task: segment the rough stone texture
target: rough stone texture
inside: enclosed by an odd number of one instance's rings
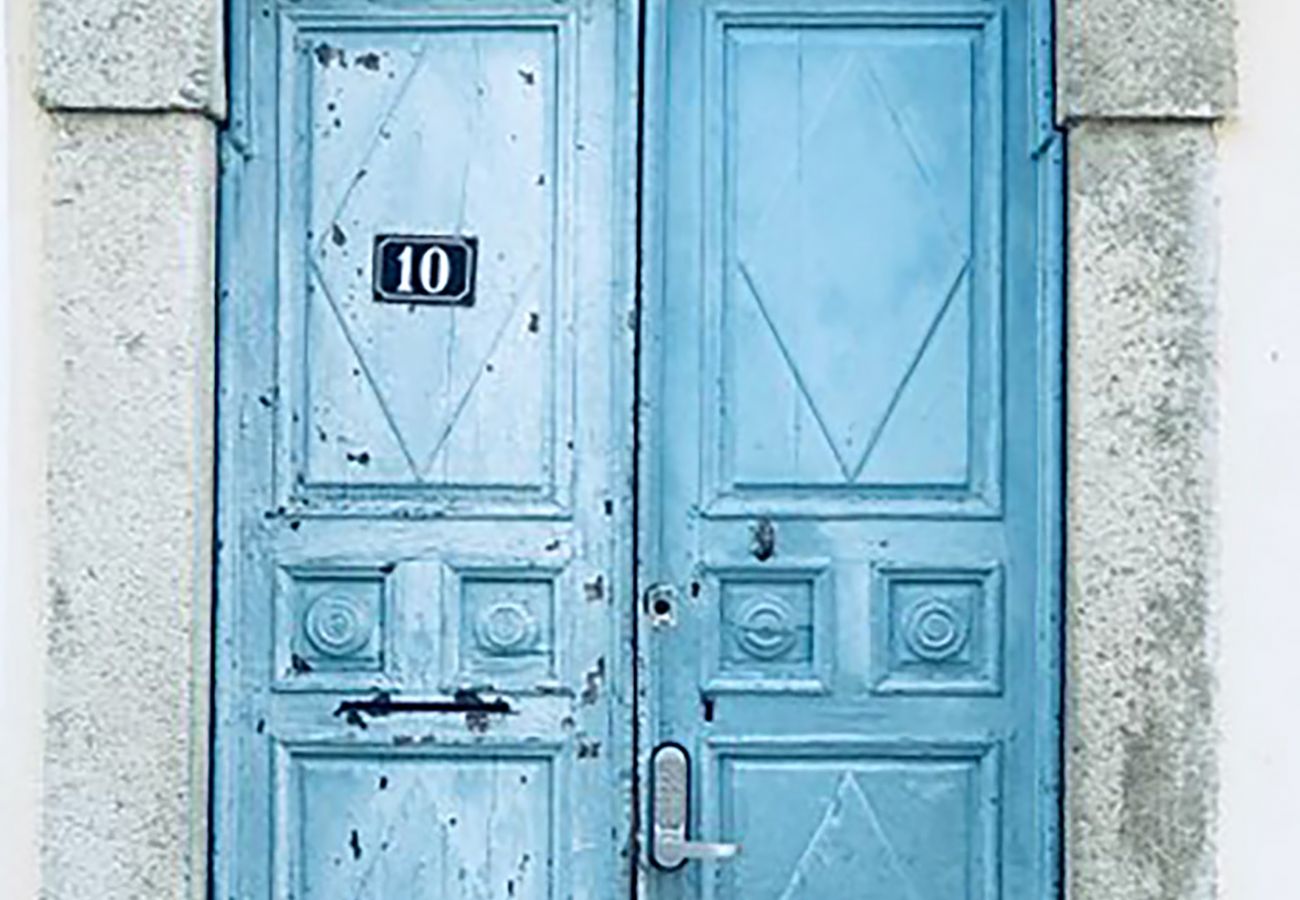
[[[150,900],[201,896],[204,888],[206,797],[209,571],[213,409],[214,125],[201,115],[75,115],[55,116],[46,229],[45,291],[51,396],[47,496],[50,535],[46,617],[47,649],[41,897],[51,900]]]
[[[108,110],[193,110],[221,118],[225,111],[224,62],[222,26],[225,7],[220,0],[34,0],[39,4],[40,55],[35,87],[42,105],[55,110],[89,109]]]
[[[1232,109],[1236,92],[1232,0],[1057,0],[1058,114],[1065,120],[1088,118],[1216,118]]]
[[[1067,807],[1068,879],[1072,900],[1200,900],[1214,895],[1213,848],[1215,790],[1211,592],[1212,534],[1213,341],[1211,319],[1215,280],[1212,128],[1195,124],[1088,124],[1071,134],[1068,316]]]
[[[1214,286],[1209,129],[1197,125],[1088,123],[1088,119],[1210,118],[1229,110],[1234,91],[1230,12],[1225,0],[1059,0],[1058,100],[1063,118],[1082,123],[1071,135],[1067,810],[1068,878],[1073,900],[1198,900],[1212,896],[1214,795],[1207,445],[1212,386],[1208,317]],[[212,126],[199,115],[90,115],[58,115],[46,243],[52,403],[47,493],[50,537],[42,897],[53,900],[201,897],[204,889],[207,732],[208,565],[211,455],[213,193]],[[223,111],[219,4],[210,0],[39,0],[42,37],[37,93],[50,109]]]

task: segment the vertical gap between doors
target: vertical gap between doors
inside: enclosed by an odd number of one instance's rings
[[[641,694],[640,597],[641,547],[640,543],[642,482],[641,478],[642,428],[641,410],[642,384],[642,335],[645,282],[644,223],[645,217],[645,91],[646,69],[646,0],[636,0],[636,76],[634,224],[634,302],[635,320],[633,342],[632,402],[631,591],[631,638],[633,647],[631,681],[632,709],[631,736],[632,748],[631,819],[629,833],[629,899],[638,898],[642,804],[640,762],[641,728]]]

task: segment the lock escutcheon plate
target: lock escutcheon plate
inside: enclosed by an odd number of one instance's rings
[[[651,862],[658,868],[668,870],[680,869],[689,860],[724,860],[736,855],[740,850],[739,844],[697,842],[688,840],[689,805],[690,801],[690,757],[685,747],[675,742],[665,742],[656,747],[651,759],[653,808],[651,817],[653,833],[650,849]]]

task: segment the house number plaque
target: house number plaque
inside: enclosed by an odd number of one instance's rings
[[[375,301],[392,303],[472,306],[474,301],[474,283],[476,264],[477,238],[451,235],[377,235],[374,244],[373,289]]]

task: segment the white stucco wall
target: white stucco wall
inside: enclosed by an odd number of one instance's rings
[[[1217,468],[1220,510],[1219,648],[1221,785],[1219,851],[1220,895],[1228,900],[1270,900],[1296,894],[1295,856],[1300,843],[1300,592],[1296,564],[1300,556],[1300,51],[1300,5],[1290,0],[1237,0],[1240,114],[1219,130],[1222,243],[1219,318],[1221,439]]]
[[[4,179],[3,228],[5,264],[0,272],[0,307],[10,341],[0,347],[0,405],[0,479],[6,487],[0,499],[0,724],[0,898],[19,900],[38,897],[44,640],[40,616],[46,524],[44,502],[46,387],[44,375],[39,278],[46,118],[32,97],[30,75],[34,61],[34,4],[26,0],[4,0],[3,106]]]

